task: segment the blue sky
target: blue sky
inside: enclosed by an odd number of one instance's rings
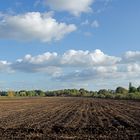
[[[140,36],[140,19],[139,15],[140,11],[139,7],[140,1],[138,0],[73,0],[69,1],[65,0],[6,0],[1,3],[0,8],[0,89],[3,90],[15,89],[13,90],[28,89],[39,89],[48,90],[68,88],[84,88],[92,90],[96,90],[102,88],[109,88],[113,89],[120,85],[127,87],[129,80],[136,86],[138,86],[140,82]]]

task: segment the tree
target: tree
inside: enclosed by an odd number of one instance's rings
[[[119,93],[124,94],[128,93],[128,90],[122,87],[117,87],[116,89],[116,93]]]
[[[36,96],[35,91],[27,91],[26,94],[26,96]]]
[[[140,85],[137,89],[138,92],[140,92]]]
[[[7,92],[5,91],[0,91],[0,96],[6,96],[7,94]]]
[[[26,96],[26,91],[20,91],[19,94],[21,96]]]
[[[45,92],[41,91],[40,90],[39,96],[46,96]]]
[[[102,89],[98,91],[98,94],[103,94],[104,95],[108,93],[109,92],[105,89]]]
[[[129,91],[132,86],[132,83],[130,81],[129,84]]]
[[[34,90],[36,96],[45,96],[45,92],[41,90]]]
[[[79,90],[80,96],[84,96],[85,95],[87,91],[84,89],[82,88]]]
[[[15,92],[13,91],[8,91],[7,94],[8,97],[14,97],[15,96]]]
[[[137,92],[137,88],[136,88],[132,86],[131,86],[129,90],[129,93],[133,93]]]

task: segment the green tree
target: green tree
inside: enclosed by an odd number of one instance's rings
[[[104,95],[108,93],[109,92],[105,89],[100,89],[98,92],[99,95],[102,94]]]
[[[137,89],[138,92],[140,92],[140,85]]]
[[[26,94],[26,96],[36,96],[36,95],[35,91],[27,91]]]
[[[116,89],[116,93],[119,93],[124,94],[128,93],[128,90],[122,87],[117,87]]]
[[[132,86],[131,86],[129,90],[129,93],[133,93],[137,92],[137,88]]]
[[[36,90],[34,91],[36,96],[45,96],[46,95],[44,91],[40,90]]]

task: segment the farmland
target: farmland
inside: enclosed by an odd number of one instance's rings
[[[100,99],[77,97],[38,97],[36,98],[19,98],[7,99],[9,98],[0,99],[0,139],[4,140],[13,139],[48,139],[74,139],[78,140],[95,139],[101,140],[110,139],[126,139],[124,140],[131,139],[140,139],[140,101],[120,100]]]

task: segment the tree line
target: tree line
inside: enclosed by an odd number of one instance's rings
[[[140,99],[140,86],[136,88],[130,84],[129,89],[127,89],[123,87],[118,87],[114,90],[101,89],[98,91],[89,91],[83,88],[79,89],[69,89],[57,90],[51,91],[33,90],[28,90],[12,91],[13,90],[7,91],[0,91],[0,96],[4,96],[13,97],[17,96],[24,97],[29,97],[38,96],[43,97],[48,96],[57,96],[74,97],[86,97],[103,98],[120,99]]]

